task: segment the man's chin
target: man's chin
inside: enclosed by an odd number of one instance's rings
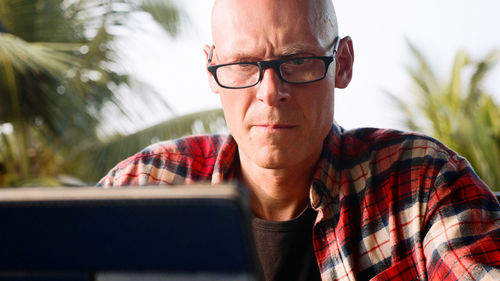
[[[251,156],[253,158],[253,162],[262,168],[269,169],[285,169],[293,165],[292,161],[293,157],[291,155],[287,155],[281,151],[280,152],[272,151],[268,151],[264,150],[259,152],[255,155]]]
[[[297,152],[297,143],[299,142],[296,137],[294,142],[289,139],[281,139],[277,138],[271,139],[258,139],[254,138],[249,146],[239,145],[239,148],[244,154],[245,159],[241,159],[244,161],[250,161],[256,166],[267,169],[286,169],[295,166],[296,162],[301,158],[300,153]]]
[[[288,166],[284,164],[286,163],[281,163],[277,162],[267,161],[268,162],[263,162],[259,164],[260,167],[264,169],[275,170],[286,169],[287,167]]]

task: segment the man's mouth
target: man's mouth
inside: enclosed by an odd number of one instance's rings
[[[263,123],[265,124],[256,124],[252,126],[254,127],[272,132],[276,132],[287,131],[291,130],[297,127],[297,125],[289,124],[269,124]]]

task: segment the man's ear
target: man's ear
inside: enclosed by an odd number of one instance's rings
[[[207,69],[206,71],[208,76],[209,84],[210,87],[213,92],[217,94],[220,88],[215,80],[215,79],[212,74]],[[204,45],[203,50],[205,54],[206,62],[207,60],[207,67],[208,65],[208,59],[210,52],[211,47],[208,45]]]
[[[354,61],[354,55],[352,39],[348,35],[340,41],[336,58],[336,71],[335,88],[346,88],[349,84],[352,78],[353,65]]]

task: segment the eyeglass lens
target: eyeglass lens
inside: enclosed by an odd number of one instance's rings
[[[313,81],[322,78],[325,72],[325,68],[324,61],[320,59],[314,58],[307,58],[303,59],[299,58],[295,58],[285,62],[280,65],[280,72],[284,80],[291,82],[298,82],[296,83]]]
[[[234,64],[230,65],[222,66],[217,69],[217,76],[219,83],[225,86],[232,87],[243,87],[252,85],[257,83],[259,79],[260,71],[258,65],[246,64]]]

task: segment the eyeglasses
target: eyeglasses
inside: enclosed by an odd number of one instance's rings
[[[272,60],[256,62],[241,62],[213,65],[208,65],[208,70],[213,76],[220,87],[231,89],[237,89],[248,88],[256,85],[261,81],[264,69],[272,68],[279,76],[282,81],[292,84],[303,84],[315,82],[324,79],[328,70],[329,65],[334,61],[340,40],[337,36],[334,41],[334,47],[333,54],[329,56],[300,57],[278,60]],[[208,64],[211,64],[214,46],[212,46],[209,53]]]

